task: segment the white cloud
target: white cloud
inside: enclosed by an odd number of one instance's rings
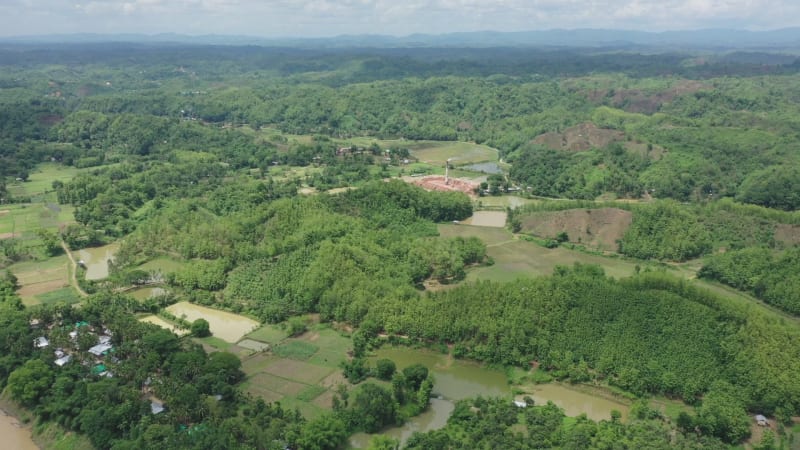
[[[743,27],[759,29],[800,25],[800,3],[796,0],[264,0],[11,0],[0,0],[0,34],[9,35],[72,32],[158,32],[312,36],[363,33],[401,34],[483,30],[511,31],[516,30],[562,28],[618,28],[648,30],[683,29],[711,27]]]

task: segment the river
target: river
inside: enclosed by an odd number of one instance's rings
[[[16,418],[7,414],[0,408],[0,437],[2,440],[0,447],[17,450],[37,450],[40,448],[32,441],[31,429],[21,426]]]

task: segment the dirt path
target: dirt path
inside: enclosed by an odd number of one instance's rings
[[[88,297],[88,295],[80,286],[77,281],[77,263],[74,258],[66,243],[62,239],[61,245],[69,259],[72,267],[71,272],[71,279],[70,281],[73,287],[74,287],[81,297]]]

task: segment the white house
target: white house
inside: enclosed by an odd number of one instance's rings
[[[113,347],[110,343],[102,343],[94,346],[89,349],[88,352],[96,356],[100,356],[105,352],[109,350]]]

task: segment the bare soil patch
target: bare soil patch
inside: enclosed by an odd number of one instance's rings
[[[53,280],[44,282],[27,285],[22,287],[17,293],[22,297],[30,297],[54,291],[69,285],[63,280]]]
[[[282,359],[274,362],[263,369],[266,373],[285,378],[297,380],[302,383],[310,384],[314,384],[319,382],[327,376],[333,369],[306,363],[305,362],[289,359]]]
[[[284,396],[276,392],[261,387],[256,385],[252,385],[247,388],[247,391],[251,393],[264,399],[265,402],[269,403],[276,402],[282,399]]]
[[[790,246],[800,244],[800,226],[785,224],[780,224],[776,227],[774,236],[776,241],[777,241]]]
[[[14,237],[18,237],[19,235],[14,233],[8,232],[6,233],[0,233],[0,240],[14,238]]]
[[[522,231],[527,233],[546,238],[555,238],[560,232],[566,232],[570,242],[606,251],[617,251],[618,243],[631,224],[632,216],[631,212],[615,208],[601,208],[599,209],[578,209],[548,212],[535,212],[522,218]]]
[[[237,343],[237,346],[247,349],[255,351],[264,351],[269,349],[271,345],[264,343],[260,342],[250,339],[245,339]]]
[[[640,89],[616,89],[612,91],[610,87],[582,91],[593,104],[609,104],[613,107],[632,113],[652,114],[660,110],[663,104],[671,102],[677,97],[711,88],[704,83],[694,80],[680,80],[668,88],[658,91],[648,91]]]
[[[284,395],[296,395],[308,387],[304,384],[296,382],[283,378],[264,373],[260,373],[252,376],[250,380],[253,386],[254,386]]]
[[[592,148],[603,148],[614,142],[622,141],[625,137],[624,133],[618,130],[604,129],[599,128],[592,123],[583,123],[572,127],[568,128],[561,133],[551,132],[542,134],[534,138],[533,142],[547,147],[552,149],[578,152],[588,150]]]
[[[328,389],[333,389],[338,385],[347,383],[347,381],[343,374],[340,370],[336,370],[324,378],[317,384]]]
[[[441,191],[462,192],[471,196],[475,196],[475,189],[479,187],[479,183],[469,180],[454,178],[450,177],[446,181],[444,176],[435,175],[418,178],[414,178],[408,177],[406,180],[429,191]]]
[[[331,391],[327,391],[316,397],[312,402],[313,404],[320,407],[324,409],[332,409],[333,405],[333,401],[334,393]]]

